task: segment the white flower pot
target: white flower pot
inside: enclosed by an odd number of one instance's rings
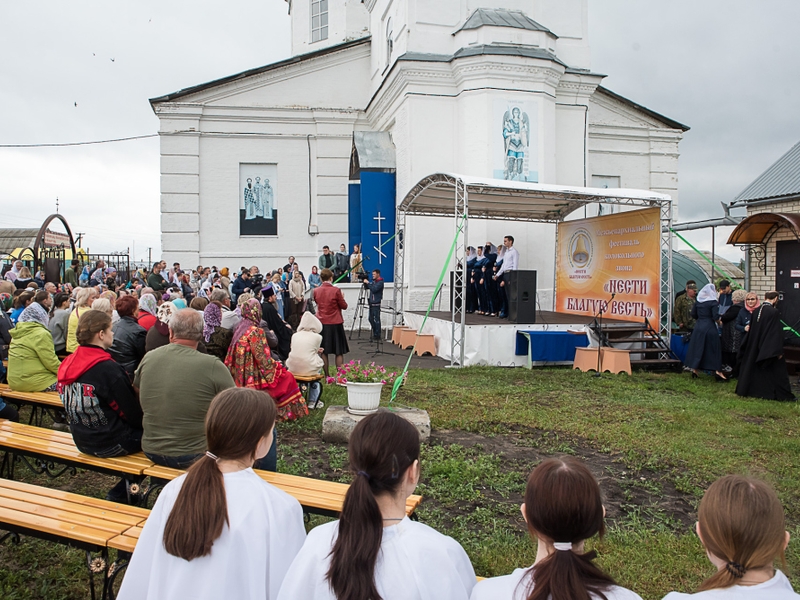
[[[348,412],[357,415],[366,415],[376,412],[380,404],[381,391],[383,387],[383,383],[363,383],[347,382],[346,385],[348,393]]]

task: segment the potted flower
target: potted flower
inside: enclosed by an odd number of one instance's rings
[[[327,378],[328,384],[337,384],[346,386],[348,391],[348,410],[351,414],[362,415],[369,414],[376,411],[380,404],[380,397],[383,386],[393,384],[397,376],[397,372],[387,372],[386,368],[375,363],[363,364],[359,361],[352,360],[338,369],[336,376]]]

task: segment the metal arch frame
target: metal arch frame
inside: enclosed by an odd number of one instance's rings
[[[465,320],[466,277],[458,275],[458,265],[465,266],[466,248],[468,244],[468,227],[469,217],[557,224],[578,209],[589,204],[611,204],[643,208],[659,206],[661,227],[660,248],[662,259],[660,278],[660,304],[667,307],[660,314],[659,332],[667,347],[671,347],[672,295],[673,289],[672,266],[672,230],[673,210],[672,199],[665,195],[662,199],[644,198],[588,196],[572,193],[564,194],[571,197],[560,210],[549,211],[551,218],[532,218],[510,212],[500,212],[487,214],[483,211],[469,212],[469,185],[461,176],[441,173],[437,173],[424,178],[411,188],[397,208],[397,235],[394,286],[395,315],[393,321],[395,325],[403,318],[404,300],[403,296],[407,215],[446,217],[442,210],[411,209],[415,198],[431,186],[451,185],[454,189],[454,201],[455,231],[458,235],[455,247],[454,265],[456,274],[451,309],[451,367],[464,366],[466,325]],[[508,196],[527,196],[532,192],[525,190],[506,190]],[[463,231],[458,232],[459,224],[463,218]],[[670,353],[665,352],[663,358]]]
[[[73,259],[77,257],[77,250],[70,226],[62,215],[58,213],[54,213],[47,217],[40,228],[36,236],[33,249],[34,261],[34,270],[38,271],[42,265],[39,256],[40,249],[43,245],[44,238],[47,228],[52,221],[56,219],[60,220],[64,226],[69,237]]]

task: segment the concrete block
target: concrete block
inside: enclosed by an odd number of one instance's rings
[[[322,433],[323,442],[347,443],[350,435],[356,425],[364,416],[350,414],[345,406],[330,406],[327,410],[323,420]],[[430,417],[425,410],[404,408],[402,409],[392,409],[395,413],[409,421],[418,430],[421,442],[427,442],[431,433]]]

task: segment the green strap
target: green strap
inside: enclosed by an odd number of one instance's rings
[[[445,277],[448,271],[457,244],[458,238],[462,231],[467,218],[465,215],[458,226],[452,243],[435,288],[435,290],[440,290]],[[412,348],[406,363],[402,371],[395,381],[392,390],[390,404],[394,401],[408,370],[412,358],[416,348],[416,337],[415,342]],[[419,331],[422,331],[427,321],[437,295],[435,292],[431,299]]]
[[[339,283],[343,279],[349,275],[352,271],[360,266],[364,261],[362,257],[362,260],[360,261],[345,272],[338,278],[333,282],[334,284]],[[397,231],[392,236],[382,243],[378,248],[379,250],[397,236]],[[364,255],[362,247],[361,252],[362,256]]]

